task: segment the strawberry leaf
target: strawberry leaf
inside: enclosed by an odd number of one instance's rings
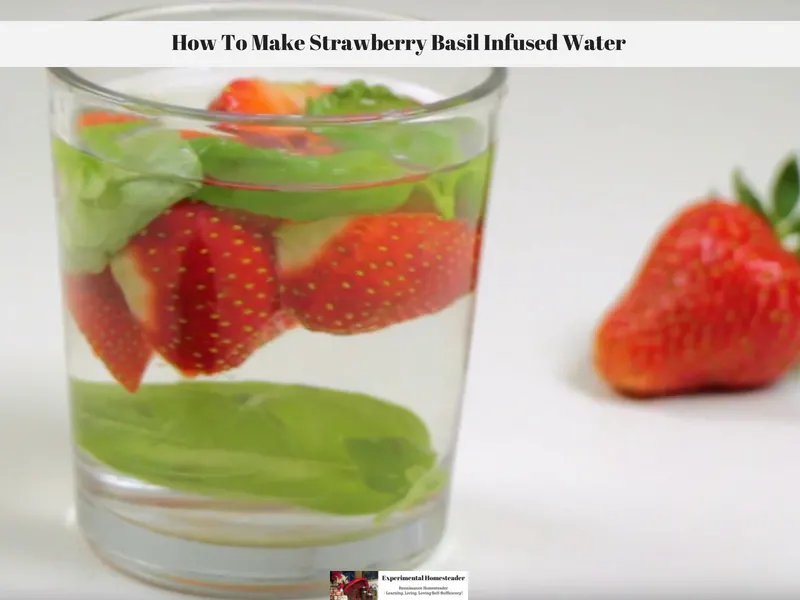
[[[79,143],[73,146],[58,137],[52,143],[58,189],[58,225],[63,265],[68,272],[101,272],[112,256],[126,245],[128,240],[164,210],[198,188],[201,175],[200,161],[177,132],[152,127],[142,123],[117,123],[82,128]]]
[[[772,205],[773,217],[776,223],[782,222],[792,213],[800,199],[800,174],[796,158],[792,155],[786,161],[779,171],[774,183],[772,191]]]
[[[392,90],[382,85],[369,85],[361,80],[356,80],[337,87],[330,92],[308,100],[305,112],[309,115],[319,116],[336,115],[350,115],[376,113],[414,108],[422,105],[417,100],[395,94]]]
[[[121,472],[158,485],[195,494],[238,500],[276,500],[285,504],[340,515],[368,515],[401,508],[428,498],[445,486],[445,475],[436,469],[436,458],[425,422],[406,408],[366,395],[315,387],[254,382],[189,382],[143,385],[134,396],[113,384],[72,380],[70,385],[77,445],[97,460]]]
[[[768,220],[768,217],[765,211],[762,203],[746,181],[741,170],[737,169],[733,175],[733,189],[738,202],[748,207],[760,216]]]

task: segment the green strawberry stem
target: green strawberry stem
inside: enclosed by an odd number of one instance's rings
[[[790,237],[800,234],[800,215],[794,214],[800,199],[800,174],[797,158],[794,154],[790,154],[777,169],[771,187],[771,192],[768,200],[760,198],[747,181],[739,168],[733,172],[732,185],[736,200],[749,208],[767,221],[771,226],[780,240],[784,242]],[[800,249],[794,251],[800,258]]]
[[[781,240],[783,240],[794,233],[796,233],[796,225],[792,223],[784,223],[773,226],[777,237]]]

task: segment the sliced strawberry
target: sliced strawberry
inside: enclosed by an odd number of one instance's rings
[[[300,106],[304,109],[307,101],[318,97],[328,93],[335,89],[338,86],[327,84],[321,84],[314,82],[305,82],[301,83],[277,83],[272,85],[282,88],[286,94],[296,102]]]
[[[133,393],[138,389],[153,353],[142,331],[128,307],[122,292],[114,280],[110,270],[106,270],[99,274],[65,274],[63,280],[66,307],[94,353],[105,365],[109,372],[124,388]]]
[[[257,125],[245,125],[221,124],[215,127],[222,131],[228,131],[238,136],[241,141],[250,146],[267,149],[277,149],[297,154],[318,156],[332,154],[338,151],[338,147],[331,143],[326,137],[298,128],[277,127]]]
[[[311,223],[282,225],[275,230],[276,252],[282,287],[282,305],[293,310],[306,329],[339,334],[369,332],[440,311],[474,290],[479,234],[466,223],[456,220],[445,220],[430,214],[392,214],[351,218],[331,218]]]
[[[334,153],[337,149],[326,138],[298,127],[281,127],[273,126],[228,124],[222,123],[214,126],[216,130],[237,135],[243,142],[256,147],[282,150],[309,155],[320,155]],[[225,92],[208,108],[225,112],[240,112],[250,114],[258,114],[265,105],[258,94],[251,100],[250,80],[237,80],[230,91]],[[328,87],[320,87],[315,84],[269,84],[265,82],[270,98],[288,98],[287,102],[297,102],[299,107],[304,106],[305,98],[327,92]],[[107,111],[87,111],[80,115],[77,122],[78,127],[87,127],[110,124],[121,124],[149,120],[145,117],[136,114]],[[213,133],[194,130],[180,130],[181,137],[188,140],[203,137],[213,137]],[[255,89],[260,89],[262,83],[256,82]]]
[[[303,114],[307,99],[317,97],[330,91],[334,86],[324,86],[313,83],[285,83],[271,82],[258,78],[240,78],[230,82],[217,97],[213,99],[209,105],[209,110],[253,115],[260,114],[282,115]]]
[[[112,262],[112,271],[122,290],[129,305],[141,324],[149,340],[161,356],[186,376],[211,375],[240,366],[256,349],[283,331],[282,321],[273,322],[279,307],[279,295],[270,242],[267,236],[234,219],[232,214],[193,200],[185,200],[168,210],[137,235],[132,241]]]
[[[253,78],[233,80],[209,105],[209,110],[252,115],[280,115],[303,114],[307,100],[328,92],[334,86],[323,86],[313,83],[298,84],[269,82],[262,79]],[[337,149],[325,138],[299,127],[220,123],[214,129],[238,135],[243,142],[256,147],[284,150],[307,155],[321,155],[333,153]]]
[[[88,111],[81,114],[77,121],[78,128],[100,125],[122,124],[135,122],[148,121],[147,117],[126,113],[122,113],[106,111]],[[214,137],[214,133],[191,130],[180,130],[179,132],[182,138],[187,140],[202,137]]]
[[[280,310],[275,313],[266,326],[262,329],[261,341],[262,345],[267,343],[277,338],[286,332],[298,327],[301,324],[292,312],[284,310]]]
[[[273,231],[285,221],[271,216],[255,214],[236,209],[216,207],[219,216],[234,223],[242,226],[260,239],[271,237]]]
[[[77,122],[78,127],[88,127],[97,125],[114,124],[120,124],[145,120],[140,116],[128,113],[118,113],[106,111],[87,111],[80,115]]]
[[[210,137],[216,137],[214,133],[205,132],[194,130],[179,130],[180,135],[183,139],[188,140],[199,138]]]

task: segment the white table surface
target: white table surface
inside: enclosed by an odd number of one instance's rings
[[[556,593],[587,597],[718,592],[760,593],[800,592],[800,397],[796,376],[771,391],[745,397],[674,400],[643,405],[615,400],[598,384],[586,362],[588,341],[597,317],[625,283],[655,229],[675,208],[714,186],[726,190],[730,169],[740,163],[757,184],[764,185],[773,167],[800,138],[800,70],[520,70],[513,73],[504,117],[479,299],[478,318],[448,538],[427,568],[471,571],[474,597],[551,597]],[[153,599],[177,597],[141,586],[106,569],[84,548],[71,519],[71,478],[47,138],[44,72],[0,70],[0,134],[5,144],[0,163],[0,381],[0,596]],[[709,1],[689,11],[687,1],[649,12],[637,3],[547,2],[527,7],[504,0],[459,7],[416,0],[403,7],[434,18],[799,18],[800,4],[763,0],[759,11],[749,3]],[[29,2],[0,9],[0,19],[82,18],[93,14],[92,0]],[[107,0],[104,10],[117,10],[131,3]]]

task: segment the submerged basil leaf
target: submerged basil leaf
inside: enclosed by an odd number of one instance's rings
[[[76,443],[100,462],[141,480],[191,493],[242,500],[272,500],[332,514],[353,515],[382,513],[422,501],[438,491],[445,481],[420,493],[420,480],[435,468],[436,457],[425,424],[410,410],[367,395],[306,386],[250,382],[189,382],[145,385],[134,395],[115,385],[74,380],[70,383]]]
[[[490,183],[492,163],[492,149],[489,150],[456,167],[434,172],[418,184],[413,195],[420,210],[438,212],[444,219],[459,218],[473,223],[480,221],[484,216]]]

